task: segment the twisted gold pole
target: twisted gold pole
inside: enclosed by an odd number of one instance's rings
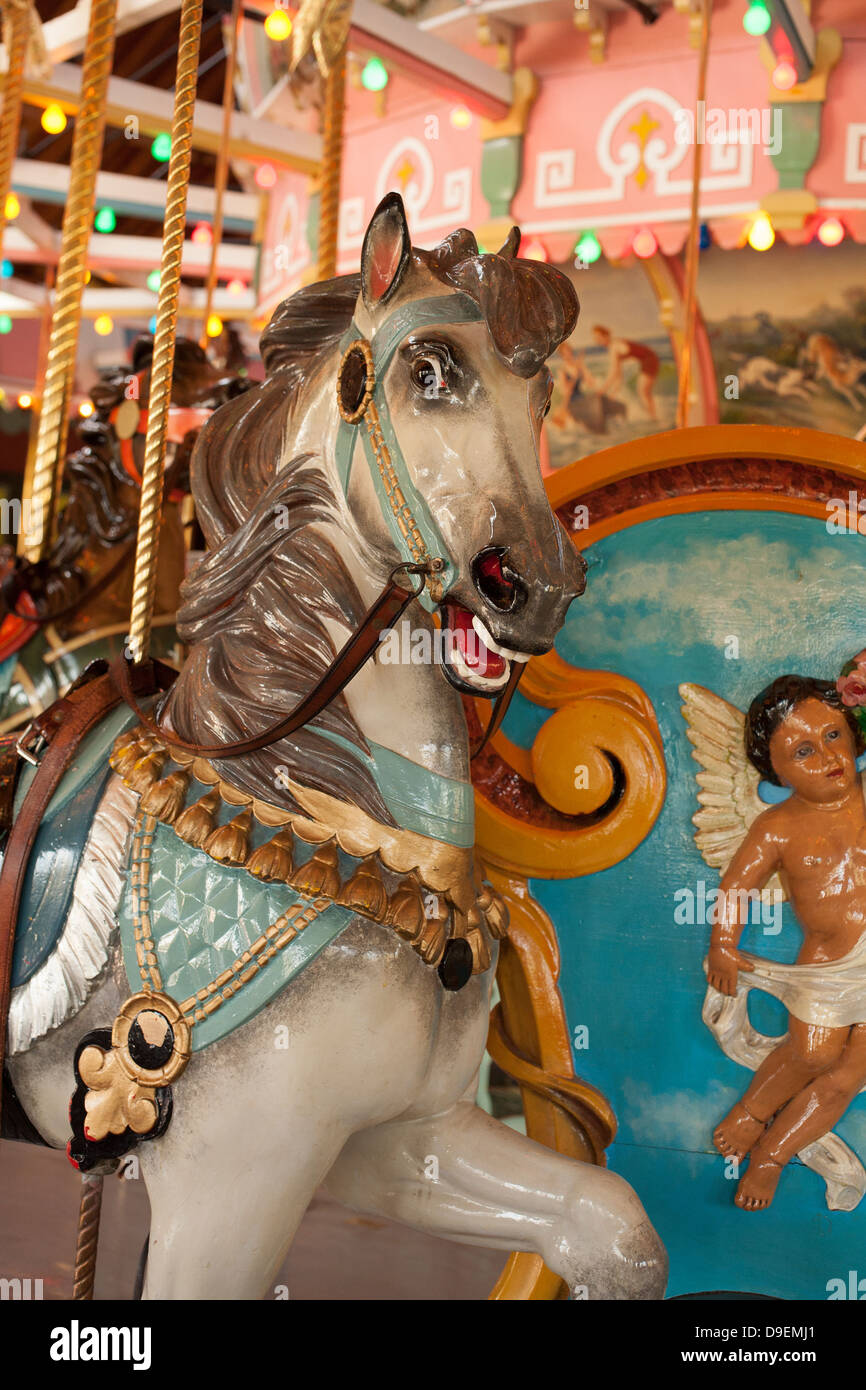
[[[343,121],[345,96],[346,50],[345,42],[326,79],[324,114],[322,169],[319,216],[317,276],[320,280],[331,279],[336,273],[338,224],[343,144]]]
[[[8,66],[4,84],[2,112],[0,119],[0,255],[6,222],[6,200],[11,189],[13,164],[16,157],[20,124],[25,64],[30,22],[28,0],[2,0],[2,5]]]
[[[701,41],[696,98],[694,130],[696,135],[691,195],[690,218],[686,256],[684,326],[680,358],[676,424],[678,429],[688,426],[689,415],[693,349],[697,306],[697,278],[699,259],[700,214],[699,209],[703,145],[697,140],[698,114],[706,96],[707,73],[712,7],[712,0],[703,0],[701,19]]]
[[[72,1295],[74,1301],[92,1300],[95,1276],[104,1177],[100,1175],[84,1174],[82,1180],[79,1220]]]
[[[71,160],[69,193],[64,213],[54,308],[36,446],[28,532],[23,553],[34,562],[42,559],[50,542],[58,475],[63,468],[68,424],[68,400],[75,369],[80,317],[97,174],[101,163],[108,83],[113,59],[116,0],[92,0],[82,73],[81,102],[76,118]]]
[[[163,494],[166,432],[172,380],[178,302],[184,240],[203,0],[182,0],[171,154],[169,163],[157,319],[151,375],[129,637],[130,654],[136,663],[146,658],[150,639]]]
[[[223,207],[228,174],[230,130],[234,99],[234,80],[238,44],[243,16],[242,0],[234,0],[231,21],[231,37],[226,59],[226,68],[224,81],[222,138],[217,160],[215,182],[215,207],[210,261],[206,289],[206,298],[200,346],[205,350],[208,342],[207,324],[211,314],[213,295],[217,279],[218,262],[223,226]]]

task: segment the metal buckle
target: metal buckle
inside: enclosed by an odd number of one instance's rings
[[[39,766],[39,758],[35,752],[24,746],[34,736],[34,719],[28,724],[16,743],[16,751],[19,756],[35,767]],[[46,742],[45,737],[41,732],[35,731],[37,739],[41,744]],[[39,749],[40,754],[43,749]]]

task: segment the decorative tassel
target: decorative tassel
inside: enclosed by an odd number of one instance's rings
[[[483,973],[489,968],[492,958],[491,952],[484,934],[478,926],[467,931],[464,938],[472,949],[473,963],[473,974]]]
[[[136,793],[142,794],[149,790],[158,780],[167,760],[167,753],[163,749],[155,748],[138,758],[129,774],[123,778],[125,784]]]
[[[485,882],[477,899],[477,905],[485,920],[487,927],[494,939],[503,939],[507,936],[509,927],[509,914],[507,906],[503,898],[490,885]]]
[[[141,810],[166,824],[173,825],[184,808],[190,780],[189,772],[175,771],[166,778],[155,783],[142,797],[140,802]]]
[[[226,824],[214,827],[203,844],[203,850],[218,862],[237,867],[245,865],[249,851],[249,832],[251,827],[252,817],[250,810],[245,810]]]
[[[335,841],[332,840],[318,847],[309,861],[295,870],[288,882],[302,893],[321,895],[335,899],[340,889],[339,861]]]
[[[424,899],[416,878],[413,875],[403,881],[389,899],[385,917],[386,922],[393,927],[397,934],[415,945],[421,936],[426,922]]]
[[[419,939],[413,943],[415,949],[427,965],[437,965],[443,956],[446,943],[448,939],[447,926],[447,918],[433,917],[425,918]]]
[[[174,828],[177,834],[189,844],[197,848],[203,847],[213,828],[214,816],[221,803],[219,789],[215,787],[195,803],[184,810],[176,822]]]
[[[253,851],[246,863],[247,871],[257,877],[267,881],[284,882],[288,880],[293,868],[293,835],[290,828],[286,827],[270,840]]]
[[[380,922],[384,919],[388,905],[388,898],[375,855],[366,857],[341,889],[336,900],[338,904],[356,911],[373,920]]]
[[[141,736],[140,731],[133,731],[133,737],[121,748],[116,741],[109,759],[109,763],[113,770],[124,779],[130,776],[137,761],[151,751],[154,746],[151,741]]]

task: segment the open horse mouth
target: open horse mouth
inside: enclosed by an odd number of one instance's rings
[[[442,649],[442,666],[449,681],[462,694],[494,696],[508,683],[512,662],[527,663],[531,656],[498,644],[482,621],[462,604],[454,600],[445,600],[440,607],[443,634]]]

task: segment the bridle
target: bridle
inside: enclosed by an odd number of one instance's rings
[[[426,501],[414,484],[394,430],[383,388],[384,376],[400,343],[409,332],[434,324],[481,321],[481,309],[466,295],[458,292],[410,302],[393,311],[368,341],[353,321],[340,343],[341,355],[335,388],[341,420],[334,453],[342,493],[347,496],[358,432],[363,424],[363,447],[382,514],[403,560],[390,573],[387,584],[315,687],[285,717],[257,735],[227,743],[205,745],[186,740],[156,722],[137,702],[135,666],[123,656],[112,663],[112,676],[123,697],[148,729],[166,742],[196,756],[216,759],[236,757],[268,747],[308,724],[337,697],[374,652],[383,634],[395,625],[408,606],[416,599],[432,612],[457,578],[457,570]],[[497,696],[488,726],[472,753],[475,758],[500,726],[525,666],[512,660],[509,680]],[[149,663],[161,689],[167,689],[176,674],[159,662]],[[400,574],[424,579],[407,589],[397,581]]]

